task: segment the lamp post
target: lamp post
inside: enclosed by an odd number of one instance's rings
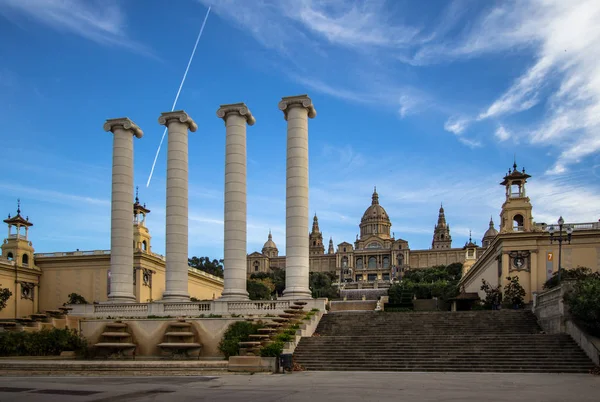
[[[552,225],[547,229],[550,234],[550,240],[551,244],[556,240],[559,244],[558,274],[558,282],[561,283],[561,268],[562,246],[562,242],[567,241],[570,245],[573,230],[571,226],[567,225],[565,226],[566,236],[563,236],[564,219],[560,216],[558,220],[558,234],[555,239],[555,233],[556,229],[554,225]]]

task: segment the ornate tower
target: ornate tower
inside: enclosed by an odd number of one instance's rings
[[[332,238],[330,237],[328,250],[328,254],[335,254],[335,252]]]
[[[18,200],[17,216],[12,217],[10,215],[4,221],[8,226],[8,235],[1,247],[2,251],[2,257],[10,261],[14,261],[18,267],[25,267],[34,268],[34,250],[31,243],[28,239],[28,230],[33,224],[29,221],[28,217],[21,217],[20,200]]]
[[[147,214],[151,212],[149,209],[147,209],[145,204],[140,204],[139,197],[139,191],[136,187],[136,195],[135,202],[133,206],[133,213],[134,223],[133,227],[134,239],[134,251],[151,252],[151,237],[145,223]]]
[[[449,225],[447,225],[444,212],[443,205],[441,205],[439,210],[438,221],[434,228],[434,231],[432,243],[432,249],[447,249],[451,248],[451,243],[452,241],[450,233],[450,229]]]
[[[489,227],[485,233],[482,239],[482,247],[487,248],[498,234],[498,232],[495,228],[494,223],[492,217],[490,217]]]
[[[471,232],[470,230],[469,240],[462,249],[465,250],[465,260],[463,264],[463,275],[467,273],[477,260],[477,245],[472,241]]]
[[[513,165],[512,171],[509,169],[508,173],[500,184],[505,186],[506,190],[506,198],[500,214],[501,221],[500,226],[500,233],[515,232],[531,232],[533,228],[532,205],[528,196],[527,198],[525,185],[530,175],[526,174],[524,167],[521,172],[517,168],[516,160]]]
[[[369,236],[376,236],[382,239],[390,239],[391,222],[387,213],[383,207],[379,203],[379,197],[375,187],[372,197],[372,204],[367,209],[363,215],[360,225],[360,239],[363,239]]]
[[[278,255],[278,249],[276,245],[272,239],[272,235],[270,230],[269,229],[268,239],[265,243],[262,249],[262,254],[263,254],[270,258],[279,256]]]
[[[324,254],[324,250],[323,239],[322,233],[320,232],[317,215],[315,213],[313,220],[312,230],[309,236],[309,255],[320,255]]]

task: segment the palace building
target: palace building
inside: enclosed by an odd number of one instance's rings
[[[484,248],[470,241],[462,247],[452,247],[452,239],[449,225],[446,220],[444,208],[440,206],[437,223],[434,228],[431,249],[411,250],[408,241],[400,238],[395,238],[395,233],[391,231],[392,223],[386,211],[379,201],[379,195],[375,189],[372,196],[371,204],[365,211],[359,224],[360,232],[354,243],[343,242],[334,247],[333,239],[330,238],[326,253],[317,215],[313,219],[312,230],[308,236],[310,261],[309,266],[311,272],[335,272],[341,282],[358,284],[362,287],[368,287],[381,282],[388,282],[392,279],[399,278],[404,270],[459,263],[470,267]],[[247,262],[248,276],[260,272],[270,272],[273,268],[285,269],[286,257],[280,255],[270,232],[261,252],[254,252],[248,255]],[[482,241],[482,245],[488,245],[497,233],[492,222]]]

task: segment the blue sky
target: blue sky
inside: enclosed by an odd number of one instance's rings
[[[128,116],[146,132],[143,138],[135,141],[135,179],[142,199],[152,211],[148,219],[155,252],[164,253],[165,155],[162,151],[149,189],[145,185],[163,131],[156,118],[170,109],[197,34],[209,6],[211,12],[176,108],[186,110],[200,126],[190,137],[190,254],[220,258],[223,252],[224,125],[214,114],[221,103],[246,102],[258,121],[248,129],[248,252],[261,249],[270,228],[283,255],[285,248],[285,120],[276,105],[282,96],[308,93],[319,114],[309,124],[310,164],[310,209],[319,215],[322,233],[336,243],[353,241],[375,185],[393,223],[392,230],[414,249],[429,248],[440,202],[444,204],[455,247],[465,243],[470,229],[479,242],[491,215],[497,223],[504,193],[499,183],[514,159],[532,175],[529,187],[536,222],[552,222],[562,215],[569,222],[597,221],[600,217],[600,60],[600,3],[596,1],[404,1],[232,0],[222,1],[0,0],[0,117],[3,121],[0,190],[0,212],[15,214],[17,197],[22,199],[22,209],[35,225],[30,235],[37,252],[110,248],[111,134],[102,130],[104,119]]]

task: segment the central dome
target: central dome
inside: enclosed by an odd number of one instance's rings
[[[379,198],[375,187],[372,197],[372,203],[366,210],[363,215],[360,226],[361,238],[372,235],[376,235],[383,238],[389,238],[390,234],[391,222],[387,213],[383,207],[379,203]]]

